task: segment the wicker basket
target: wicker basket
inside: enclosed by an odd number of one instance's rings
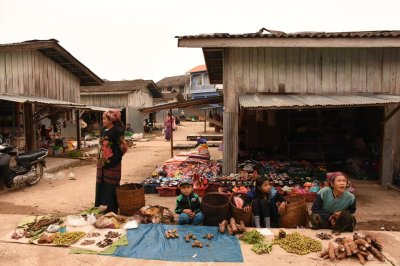
[[[214,192],[218,192],[218,190],[220,186],[220,182],[209,182],[207,188],[207,193]]]
[[[243,200],[246,201],[248,196],[244,193],[233,193],[230,199],[230,207],[232,215],[235,219],[235,220],[238,224],[240,220],[244,222],[246,226],[251,227],[253,218],[252,211],[246,212],[242,209],[239,208],[235,206],[234,201],[234,196],[236,196],[240,195]]]
[[[287,228],[298,228],[296,227],[301,226],[305,227],[307,224],[307,212],[306,203],[304,197],[300,196],[287,196],[283,198],[289,203],[287,205],[286,203],[286,208],[285,212],[281,213],[280,216],[280,227]]]
[[[143,185],[139,184],[132,183],[126,184],[120,186],[116,189],[116,193],[119,209],[119,213],[122,215],[132,216],[136,211],[145,206],[145,197]]]
[[[201,210],[205,216],[205,225],[211,226],[215,226],[224,220],[230,218],[230,198],[225,195],[220,193],[212,192],[205,195],[202,199],[201,206]]]

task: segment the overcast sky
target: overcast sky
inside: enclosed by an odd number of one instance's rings
[[[148,0],[137,1],[107,0],[0,0],[0,44],[35,39],[45,39],[54,38],[60,41],[60,44],[101,78],[112,80],[133,79],[143,78],[157,81],[164,77],[183,74],[192,67],[204,63],[201,48],[178,48],[175,36],[217,32],[240,33],[257,32],[261,27],[288,32],[305,31],[332,31],[391,30],[400,29],[399,1],[379,0],[366,0],[362,1],[342,0],[329,1],[319,0],[292,0],[257,1],[215,0],[192,1],[160,0],[156,1]]]

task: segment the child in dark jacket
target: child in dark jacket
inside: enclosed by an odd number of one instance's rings
[[[255,189],[248,192],[248,197],[251,201],[251,209],[253,213],[254,224],[256,228],[260,228],[263,220],[265,228],[279,227],[279,213],[285,211],[286,203],[283,197],[276,190],[271,184],[269,180],[263,177],[261,177],[256,180]],[[249,207],[245,207],[244,210],[249,210]]]
[[[197,194],[193,193],[193,189],[192,180],[188,178],[183,178],[181,181],[179,186],[181,193],[178,197],[176,202],[176,206],[175,213],[179,214],[179,218],[178,222],[180,225],[187,224],[199,225],[199,224],[203,223],[204,217],[200,209],[200,199]]]

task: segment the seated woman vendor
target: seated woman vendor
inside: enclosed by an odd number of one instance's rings
[[[247,195],[249,200],[251,200],[251,209],[253,213],[254,224],[256,228],[261,228],[262,223],[266,228],[279,227],[279,213],[285,211],[286,207],[286,203],[283,197],[276,190],[271,184],[270,180],[263,177],[261,177],[256,180],[255,189],[251,190]],[[250,211],[250,204],[244,208],[246,211]]]
[[[313,204],[310,219],[312,225],[312,229],[332,229],[339,232],[348,231],[352,232],[357,221],[353,215],[356,210],[356,200],[353,194],[352,194],[346,190],[348,181],[347,177],[341,171],[327,174],[327,179],[331,186],[325,187],[318,192],[317,197]]]
[[[204,216],[200,209],[200,199],[198,195],[193,192],[193,184],[191,178],[182,178],[179,186],[181,193],[178,197],[176,201],[176,206],[175,213],[179,214],[179,218],[178,222],[180,225],[187,224],[199,225],[199,224],[203,223]]]

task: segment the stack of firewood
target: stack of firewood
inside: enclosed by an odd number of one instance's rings
[[[332,261],[344,259],[348,257],[357,257],[362,265],[376,257],[379,261],[383,262],[386,260],[382,254],[383,247],[381,243],[374,237],[370,235],[366,235],[363,237],[354,232],[353,239],[346,237],[336,239],[336,244],[330,241],[327,249],[320,253],[321,258],[328,259],[328,258]]]

